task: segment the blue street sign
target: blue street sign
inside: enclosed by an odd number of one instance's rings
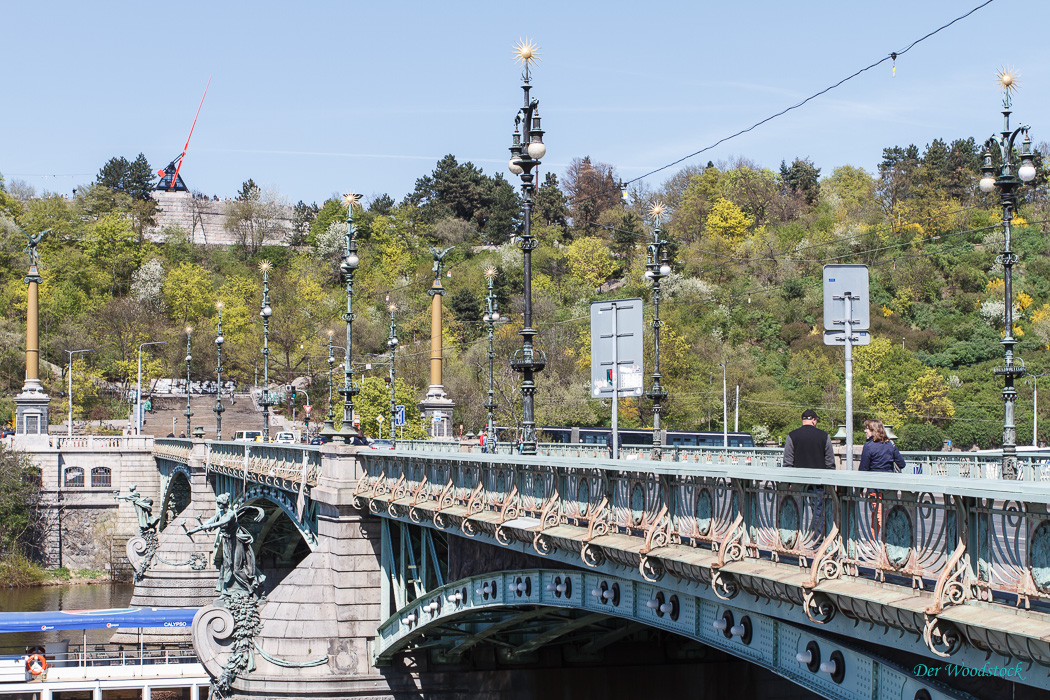
[[[406,424],[405,407],[404,405],[395,405],[395,426],[403,426]]]

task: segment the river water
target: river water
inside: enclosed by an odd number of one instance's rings
[[[122,608],[128,607],[135,586],[129,583],[51,586],[0,589],[0,612],[28,612],[58,610],[76,610]],[[0,634],[0,653],[10,653],[6,650],[16,647],[23,651],[26,646],[70,639],[74,643],[83,642],[83,632],[78,630],[57,630],[48,632],[9,634]],[[107,629],[87,630],[88,644],[101,644],[109,641],[115,631]]]

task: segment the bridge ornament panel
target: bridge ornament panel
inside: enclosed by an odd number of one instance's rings
[[[1050,486],[985,479],[773,468],[744,463],[711,466],[687,463],[364,450],[357,454],[364,472],[354,491],[354,505],[379,516],[482,540],[670,590],[735,605],[788,604],[778,617],[852,636],[861,622],[888,635],[884,643],[955,663],[983,665],[991,655],[1050,668]]]
[[[767,614],[624,577],[588,571],[533,569],[482,574],[448,584],[401,608],[378,628],[373,658],[377,666],[389,665],[397,653],[423,647],[441,661],[456,662],[472,647],[485,642],[497,642],[502,656],[519,660],[547,644],[556,643],[580,629],[590,628],[589,640],[577,653],[592,654],[635,629],[622,621],[660,628],[724,651],[768,669],[828,698],[962,698],[971,697],[878,657],[861,651],[817,630],[807,630]]]

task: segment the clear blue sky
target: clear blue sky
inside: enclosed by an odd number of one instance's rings
[[[542,169],[562,174],[572,158],[586,155],[615,166],[624,179],[632,179],[765,118],[891,53],[980,4],[983,0],[886,0],[882,2],[533,2],[301,2],[190,2],[161,3],[19,2],[4,7],[4,108],[0,110],[0,173],[63,194],[92,180],[107,158],[144,153],[156,170],[180,153],[209,75],[213,79],[181,173],[192,190],[232,197],[247,177],[294,200],[319,201],[347,189],[402,198],[448,152],[492,172],[506,172],[507,148],[522,92],[511,46],[523,36],[539,44],[542,59],[534,71],[534,96],[539,98],[549,152]],[[1050,141],[1050,49],[1043,40],[1050,3],[998,0],[900,56],[895,78],[887,61],[827,95],[688,162],[699,163],[743,156],[774,170],[783,158],[810,157],[825,175],[844,163],[875,170],[883,147],[973,136],[982,140],[1002,126],[995,71],[1006,64],[1019,70],[1014,119],[1033,125],[1033,141]],[[678,168],[651,177],[646,184],[656,187]]]

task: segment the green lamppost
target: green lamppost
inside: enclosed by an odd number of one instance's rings
[[[184,413],[186,420],[186,430],[185,437],[190,438],[192,434],[191,429],[191,418],[193,414],[190,403],[191,395],[191,376],[190,372],[192,356],[191,351],[192,328],[187,325],[186,330],[187,340],[185,361],[186,363],[186,409]]]
[[[494,432],[494,411],[496,407],[494,399],[494,326],[503,320],[499,314],[497,300],[494,290],[494,277],[497,271],[493,268],[489,268],[486,272],[487,282],[486,309],[483,319],[488,328],[488,347],[489,375],[488,399],[485,405],[487,412],[487,427],[486,438],[492,440],[492,444],[496,443]]]
[[[532,173],[546,153],[538,110],[538,100],[530,97],[530,67],[538,58],[538,49],[530,40],[523,40],[515,47],[517,59],[523,66],[522,85],[524,102],[515,119],[515,129],[513,134],[509,167],[511,173],[520,177],[524,203],[523,233],[518,244],[523,251],[524,263],[523,328],[519,333],[523,338],[523,349],[515,353],[511,360],[511,369],[522,373],[523,417],[522,454],[535,455],[537,450],[537,440],[535,418],[535,399],[536,387],[534,375],[545,367],[546,359],[542,352],[534,350],[533,339],[538,333],[532,326],[531,253],[539,245],[531,232],[531,218],[536,174]]]
[[[269,298],[268,273],[272,266],[267,260],[258,265],[263,274],[263,297],[261,305],[260,316],[263,320],[264,340],[262,351],[264,358],[264,382],[260,398],[260,404],[263,410],[263,442],[269,442],[270,424],[270,407],[273,403],[270,398],[268,376],[268,362],[269,350],[268,343],[269,321],[272,314]]]
[[[222,441],[221,422],[222,414],[225,409],[221,401],[222,383],[222,349],[224,342],[224,338],[222,328],[222,318],[223,302],[220,301],[216,303],[216,308],[218,313],[217,328],[215,341],[217,352],[217,363],[216,367],[217,383],[217,398],[215,406],[213,409],[216,415],[216,440]]]
[[[994,369],[995,374],[1004,376],[1003,400],[1004,405],[1003,456],[1003,478],[1016,479],[1016,438],[1015,409],[1016,399],[1015,378],[1025,375],[1024,363],[1018,359],[1018,364],[1014,363],[1014,347],[1017,342],[1013,335],[1012,267],[1020,260],[1011,250],[1011,221],[1016,210],[1016,192],[1022,182],[1031,182],[1037,175],[1028,131],[1030,126],[1022,126],[1011,131],[1010,124],[1012,93],[1016,88],[1016,75],[1012,70],[1003,68],[997,76],[1003,94],[1003,108],[1004,126],[1000,135],[989,138],[986,143],[980,188],[984,193],[998,192],[1004,235],[1004,251],[995,259],[1004,269],[1005,317],[1005,329],[1003,341],[1005,358],[1004,365]],[[1021,153],[1021,165],[1017,168],[1014,159],[1014,143],[1019,134],[1024,134]],[[993,148],[997,151],[1000,163],[997,167],[993,166],[992,154]]]
[[[361,391],[353,382],[353,371],[351,363],[352,351],[352,323],[355,317],[352,311],[353,281],[355,272],[359,265],[359,261],[353,217],[353,211],[360,199],[360,194],[348,193],[343,197],[348,209],[347,230],[345,237],[345,250],[344,259],[340,267],[345,282],[346,310],[342,317],[345,322],[346,332],[344,382],[339,392],[344,397],[342,427],[339,434],[347,445],[357,434],[353,424],[354,407],[352,398]]]
[[[667,241],[662,239],[660,227],[664,211],[662,204],[656,201],[650,208],[649,212],[654,225],[652,242],[647,246],[647,260],[645,277],[651,281],[654,312],[654,318],[652,322],[654,346],[654,370],[652,374],[652,384],[646,395],[653,403],[653,433],[651,458],[655,460],[661,459],[662,436],[660,419],[663,401],[667,398],[667,390],[661,385],[660,358],[660,331],[662,324],[660,317],[661,280],[671,272],[667,254]]]
[[[389,306],[390,316],[390,334],[388,340],[388,346],[390,349],[390,365],[388,381],[390,385],[390,409],[389,428],[391,437],[391,441],[396,447],[396,433],[395,429],[396,415],[396,406],[395,387],[396,371],[395,367],[396,351],[399,341],[397,335],[397,329],[395,319],[395,314],[397,309],[396,305],[392,304]]]

